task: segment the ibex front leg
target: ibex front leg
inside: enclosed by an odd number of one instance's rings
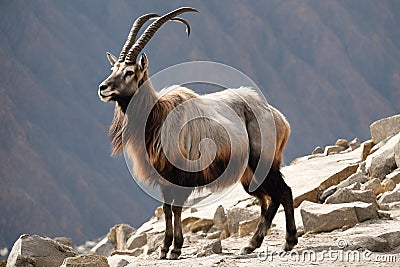
[[[161,248],[160,255],[160,259],[164,259],[166,258],[169,251],[170,246],[172,245],[173,237],[172,213],[172,201],[173,199],[170,191],[166,188],[162,188],[161,191],[164,199],[163,210],[165,217],[165,232],[163,244]]]
[[[184,242],[182,230],[181,216],[182,208],[181,206],[173,206],[172,209],[174,216],[174,226],[173,231],[174,241],[173,239],[174,246],[172,250],[170,255],[170,259],[178,259],[181,254],[181,250]]]

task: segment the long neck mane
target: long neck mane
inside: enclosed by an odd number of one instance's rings
[[[153,106],[157,101],[158,96],[153,87],[149,79],[137,90],[134,96],[122,98],[117,100],[115,105],[114,116],[111,124],[109,130],[109,135],[111,139],[112,149],[112,155],[116,155],[123,150],[123,135],[125,128],[127,124],[127,118],[129,117],[134,120],[137,120],[144,110],[148,109]],[[131,101],[134,108],[130,108],[128,111],[128,107]],[[127,111],[130,112],[132,116],[127,116]]]

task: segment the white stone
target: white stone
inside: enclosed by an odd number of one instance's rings
[[[337,204],[320,204],[304,201],[300,207],[300,211],[305,232],[325,232],[344,227],[351,227],[362,221],[373,218],[379,218],[376,209],[373,204],[361,202],[357,202]]]
[[[111,255],[112,252],[116,249],[114,244],[112,242],[108,237],[108,235],[105,237],[97,244],[90,250],[90,252],[99,255],[106,256],[106,257]]]
[[[43,237],[36,235],[22,235],[14,244],[7,261],[7,267],[41,266],[52,267],[58,267],[62,264],[64,259],[68,257],[77,256],[70,246],[66,246],[51,239],[47,237]]]
[[[394,148],[400,141],[400,133],[391,138],[381,147],[371,154],[366,158],[366,166],[368,174],[372,178],[377,178],[382,181],[386,176],[388,174],[395,170],[397,166],[396,165],[394,153]]]
[[[80,256],[66,258],[63,263],[60,267],[109,267],[109,265],[106,257],[99,255],[93,255],[87,254],[89,255],[78,255]]]
[[[377,144],[383,140],[384,140],[399,133],[400,133],[400,114],[396,115],[376,121],[370,125],[370,129],[372,140],[375,144]]]

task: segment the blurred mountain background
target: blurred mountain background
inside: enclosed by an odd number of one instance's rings
[[[192,24],[192,36],[186,39],[182,24],[171,23],[164,26],[145,49],[150,61],[150,75],[174,64],[196,60],[209,60],[224,63],[242,71],[257,83],[269,101],[286,115],[292,126],[292,134],[285,153],[286,162],[310,152],[317,145],[331,144],[339,137],[369,139],[369,125],[371,121],[400,112],[400,1],[193,1],[121,1],[93,0],[45,1],[1,0],[0,8],[0,247],[11,246],[21,233],[71,236],[75,244],[101,236],[114,224],[123,222],[138,226],[152,215],[156,202],[142,192],[131,178],[122,156],[111,158],[107,131],[113,112],[113,105],[101,103],[97,96],[97,85],[110,73],[105,51],[118,55],[134,19],[145,13],[154,12],[162,14],[184,5],[196,7],[201,12],[182,15]]]

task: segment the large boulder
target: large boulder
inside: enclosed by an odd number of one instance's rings
[[[381,204],[385,203],[398,202],[400,201],[400,184],[398,184],[395,189],[389,192],[387,192],[383,193],[381,197],[379,199],[379,203]]]
[[[192,223],[189,229],[190,231],[194,233],[200,231],[207,232],[212,227],[214,223],[213,220],[204,218],[202,218]]]
[[[334,146],[326,146],[324,152],[325,155],[330,155],[339,153],[345,150],[346,148],[342,146],[336,145],[332,145]]]
[[[90,252],[95,254],[98,255],[106,256],[110,256],[112,252],[116,249],[114,243],[109,239],[108,235],[105,237],[90,250]]]
[[[87,255],[78,255],[80,256],[66,258],[63,263],[60,267],[109,267],[109,265],[106,257],[98,255],[89,254]]]
[[[359,235],[354,235],[350,237],[349,242],[350,240],[349,248],[353,250],[362,249],[366,249],[373,252],[387,252],[391,250],[391,248],[389,242],[385,239],[381,237],[380,237],[358,234]]]
[[[139,248],[147,244],[147,234],[145,233],[139,233],[141,234],[136,234],[131,236],[127,241],[126,249],[132,250],[138,248]]]
[[[67,237],[56,237],[54,238],[53,239],[53,240],[67,246],[71,247],[73,246],[72,241],[72,239]]]
[[[307,201],[305,201],[300,205],[300,210],[305,232],[325,232],[344,227],[351,227],[360,222],[367,220],[367,219],[378,218],[378,214],[374,205],[369,203],[359,202],[336,204],[319,204]]]
[[[360,147],[361,146],[359,138],[355,137],[357,138],[355,138],[351,141],[349,143],[349,147],[352,149],[350,150],[354,150]]]
[[[220,205],[216,210],[213,217],[213,221],[215,228],[221,232],[220,237],[222,239],[229,237],[230,234],[227,221],[227,217],[224,209],[222,205]]]
[[[372,140],[368,140],[366,141],[361,145],[362,153],[361,157],[361,161],[365,161],[368,156],[370,153],[375,144],[374,143]]]
[[[136,233],[137,230],[133,227],[128,224],[118,224],[110,228],[108,236],[115,246],[116,250],[124,250],[126,247],[126,243],[130,236],[131,236]]]
[[[381,183],[380,179],[376,178],[374,178],[368,181],[364,184],[363,184],[361,188],[364,190],[368,190],[372,191],[375,195],[378,195],[384,192],[384,188]]]
[[[239,229],[239,224],[240,222],[250,220],[259,217],[259,213],[253,211],[253,210],[241,208],[234,207],[234,208],[228,210],[227,215],[227,221],[229,232],[232,234],[238,233]]]
[[[372,191],[368,190],[353,190],[346,188],[341,188],[338,190],[332,195],[326,199],[325,203],[330,204],[338,204],[343,203],[358,202],[373,203],[377,208],[377,204],[375,195]]]
[[[360,148],[347,153],[342,153],[331,155],[327,157],[313,157],[315,158],[305,157],[299,159],[297,164],[284,167],[281,171],[285,177],[285,181],[292,189],[294,201],[294,207],[298,207],[305,199],[316,203],[323,192],[330,187],[338,184],[342,181],[346,179],[356,171],[359,165],[362,150]]]
[[[390,173],[397,168],[395,160],[395,156],[394,149],[400,141],[400,133],[391,138],[383,145],[378,149],[367,157],[366,162],[366,166],[368,173],[371,178],[377,178],[382,181],[386,176],[386,175]]]
[[[70,246],[66,246],[47,237],[43,237],[36,235],[21,235],[19,239],[15,242],[7,260],[7,267],[22,267],[35,266],[58,267],[62,264],[64,259],[68,257],[77,256]]]
[[[376,144],[388,138],[389,137],[393,136],[400,132],[400,114],[393,116],[376,121],[370,125],[370,131],[372,139],[372,141]]]
[[[344,148],[345,149],[347,149],[349,146],[349,142],[345,139],[341,138],[337,140],[335,144],[335,146],[340,146]]]
[[[394,171],[387,175],[386,176],[385,180],[392,180],[395,184],[399,184],[400,182],[400,168],[399,168],[395,170]]]
[[[214,254],[218,254],[222,253],[222,248],[221,241],[220,239],[217,239],[210,241],[203,245],[199,250],[197,254],[197,257],[201,257],[208,256]]]
[[[394,149],[395,157],[395,161],[398,168],[400,168],[400,142],[399,142],[395,145]]]

